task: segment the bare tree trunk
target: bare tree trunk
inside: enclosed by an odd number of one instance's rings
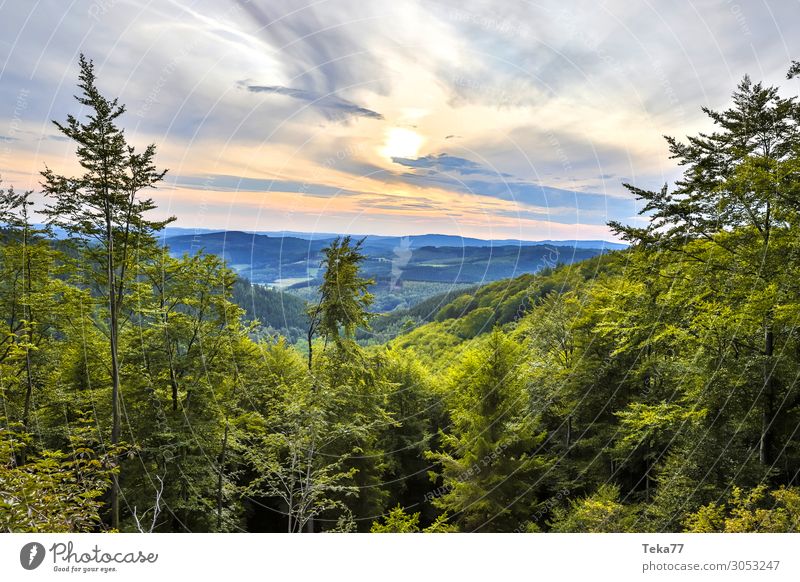
[[[308,369],[310,373],[312,371],[313,357],[312,342],[318,325],[324,297],[321,295],[318,303],[313,312],[309,312],[309,327],[307,331],[308,355]]]
[[[572,414],[568,414],[567,418],[566,433],[566,450],[565,455],[568,454],[571,445],[572,427]]]
[[[26,320],[27,334],[27,344],[25,350],[26,386],[22,423],[25,431],[29,431],[29,421],[32,401],[33,385],[31,349],[34,340],[32,323],[33,317],[30,305],[30,298],[32,291],[31,264],[28,248],[28,230],[27,213],[26,215],[23,236],[24,270],[25,268],[24,280],[25,292],[24,315]],[[23,450],[20,455],[22,465],[25,461],[25,451]]]
[[[226,419],[223,441],[218,464],[217,502],[217,531],[220,532],[222,525],[223,490],[223,470],[227,449],[229,426],[229,421]]]
[[[120,423],[120,386],[118,356],[118,307],[115,275],[113,234],[110,216],[106,222],[107,252],[107,268],[110,323],[111,378],[112,382],[112,423],[111,444],[115,446],[119,442],[121,430]],[[119,482],[118,475],[114,475],[111,494],[112,528],[119,529]]]
[[[310,328],[307,335],[308,351],[308,367],[309,373],[312,369],[312,359],[313,357],[312,352],[312,348],[313,332]]]
[[[141,519],[138,515],[136,505],[133,509],[133,519],[138,531],[141,533],[152,533],[158,524],[157,521],[161,511],[161,502],[163,494],[164,483],[160,475],[156,475],[156,479],[159,483],[160,487],[156,492],[156,496],[154,506],[152,507],[153,515],[149,528],[145,529],[141,520],[146,514],[148,510],[144,512]]]
[[[759,457],[762,465],[769,465],[772,463],[771,446],[771,431],[773,420],[774,384],[773,375],[773,369],[774,335],[770,318],[765,329],[765,346],[764,353],[765,357],[764,368],[764,381],[762,397],[762,422],[759,449]]]
[[[306,473],[305,494],[309,496],[311,495],[312,479],[312,468],[315,451],[315,443],[316,439],[312,437],[312,442],[310,448],[308,458],[308,463]],[[315,526],[313,512],[306,523],[306,533],[314,533]]]

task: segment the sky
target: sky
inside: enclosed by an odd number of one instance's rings
[[[797,1],[690,0],[685,2],[628,1],[316,0],[161,0],[155,1],[93,0],[0,1],[0,175],[5,186],[37,190],[45,164],[59,173],[77,173],[73,144],[58,134],[52,121],[83,113],[74,98],[80,52],[95,61],[101,92],[126,104],[127,112],[120,120],[130,142],[140,148],[156,143],[158,165],[169,170],[164,183],[150,193],[159,206],[156,216],[177,215],[177,227],[239,230],[325,232],[397,235],[439,233],[485,238],[613,240],[607,221],[638,222],[638,205],[622,183],[653,189],[675,180],[681,171],[669,157],[663,135],[685,136],[711,128],[700,107],[724,108],[743,75],[781,86],[784,95],[797,94],[797,81],[784,79],[792,58],[800,58],[800,36],[796,34],[800,5]]]

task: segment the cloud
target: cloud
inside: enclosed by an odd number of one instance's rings
[[[283,95],[302,101],[310,103],[314,107],[326,110],[340,112],[341,114],[374,119],[382,120],[385,118],[379,113],[374,111],[360,106],[350,101],[329,94],[325,95],[306,90],[276,85],[272,86],[254,85],[244,84],[248,91],[255,93],[263,93]]]
[[[518,207],[507,215],[545,215],[554,222],[570,223],[588,220],[603,223],[615,216],[635,214],[636,210],[634,200],[592,191],[564,189],[545,185],[493,169],[468,159],[444,153],[437,155],[433,154],[414,159],[404,158],[393,158],[394,162],[412,170],[385,178],[424,187],[435,187],[458,193],[509,201]]]
[[[58,134],[47,134],[40,137],[39,141],[49,140],[61,142],[69,142],[70,138],[64,135]]]
[[[430,169],[442,172],[456,172],[462,175],[472,175],[476,174],[506,177],[512,177],[508,174],[505,174],[494,169],[488,168],[468,159],[455,156],[444,153],[437,155],[432,154],[415,159],[398,157],[391,158],[393,162],[407,167],[414,168]]]
[[[283,192],[322,197],[351,196],[359,195],[362,193],[316,183],[247,177],[218,174],[209,174],[204,176],[190,175],[179,175],[165,180],[170,184],[181,187],[211,191],[232,192]]]
[[[285,84],[324,95],[332,94],[345,88],[366,87],[379,94],[388,94],[390,89],[381,52],[373,49],[386,44],[399,20],[392,13],[403,12],[403,8],[390,8],[380,3],[365,3],[359,0],[342,0],[302,5],[293,0],[272,0],[265,2],[237,0],[240,12],[254,27],[252,33],[273,48],[274,54],[279,56]]]

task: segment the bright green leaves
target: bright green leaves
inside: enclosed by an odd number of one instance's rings
[[[442,468],[431,476],[441,480],[441,494],[432,500],[434,505],[452,516],[450,520],[465,531],[509,531],[528,518],[536,501],[537,492],[542,488],[541,480],[550,461],[539,450],[545,436],[538,425],[537,416],[529,405],[529,396],[523,373],[520,347],[496,328],[479,346],[467,352],[459,365],[455,366],[448,378],[450,390],[446,403],[450,411],[451,425],[442,434],[442,450],[429,453],[429,458],[436,461]]]
[[[110,449],[101,445],[91,422],[82,419],[72,428],[69,438],[68,454],[54,449],[37,454],[33,449],[29,438],[8,428],[0,428],[0,530],[8,532],[71,532],[94,531],[101,526],[100,510],[103,504],[102,499],[111,484],[111,476],[117,472],[116,458],[125,451],[118,448]],[[26,463],[19,465],[18,460],[26,455]]]
[[[763,483],[747,492],[738,487],[734,487],[727,502],[723,504],[713,503],[703,506],[696,512],[686,517],[685,524],[687,531],[698,533],[709,533],[718,532],[737,533],[754,532],[775,533],[800,532],[800,490],[796,487],[781,487],[770,492]]]
[[[620,489],[617,485],[604,484],[598,487],[596,492],[584,498],[570,501],[566,507],[559,507],[554,511],[550,525],[551,531],[561,533],[599,533],[636,532],[640,527],[637,512],[639,507],[624,503],[621,499]]]
[[[447,518],[446,513],[440,516],[429,526],[424,528],[420,526],[420,512],[410,514],[406,513],[399,505],[389,511],[380,521],[373,522],[370,532],[373,533],[445,533],[457,531],[455,527],[447,523]]]
[[[368,326],[370,315],[367,310],[374,298],[367,288],[375,282],[360,276],[359,271],[360,264],[367,258],[361,251],[364,238],[352,244],[351,237],[346,236],[332,241],[329,246],[322,250],[323,256],[322,267],[324,271],[323,282],[319,290],[320,298],[318,306],[310,308],[310,318],[319,318],[319,333],[328,340],[339,342],[343,339],[349,339],[354,336],[356,329]]]

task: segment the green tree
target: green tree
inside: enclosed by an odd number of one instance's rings
[[[605,484],[600,486],[596,492],[587,497],[571,502],[568,508],[559,507],[554,510],[551,524],[551,531],[563,533],[600,533],[635,532],[637,523],[636,507],[623,504],[620,500],[620,491],[618,486]]]
[[[349,515],[344,499],[358,493],[353,481],[356,470],[345,463],[356,452],[336,446],[352,428],[338,418],[331,403],[338,398],[323,384],[312,388],[306,376],[297,374],[298,364],[282,342],[267,349],[267,355],[270,361],[277,400],[264,401],[265,390],[247,390],[247,400],[255,405],[252,413],[242,415],[238,421],[241,432],[239,439],[242,458],[252,476],[242,490],[248,496],[273,498],[279,500],[281,510],[286,513],[288,533],[300,533],[312,526],[314,518],[328,512],[347,519]]]
[[[141,154],[128,144],[123,131],[117,124],[126,107],[103,96],[98,89],[93,63],[81,55],[77,102],[90,111],[84,122],[69,114],[65,123],[54,122],[59,131],[76,144],[76,155],[84,173],[73,177],[57,174],[48,168],[42,172],[44,193],[52,201],[43,211],[51,224],[62,228],[83,248],[88,270],[92,272],[92,282],[107,302],[104,326],[108,329],[112,402],[111,445],[120,442],[120,370],[119,353],[120,317],[128,286],[136,274],[138,257],[156,245],[154,234],[174,219],[156,221],[147,219],[145,215],[156,207],[152,199],[141,197],[141,191],[154,187],[166,174],[154,166],[155,145],[149,144]],[[111,521],[114,528],[119,527],[119,486],[115,476],[111,496]]]
[[[350,236],[336,238],[322,252],[324,256],[321,266],[324,270],[323,281],[319,289],[319,299],[315,305],[309,307],[308,314],[310,322],[307,335],[308,351],[308,368],[312,369],[312,343],[316,334],[320,334],[327,342],[331,340],[338,344],[354,337],[357,328],[368,326],[370,316],[368,309],[374,298],[368,290],[369,286],[374,284],[374,280],[361,277],[359,272],[361,263],[367,258],[361,251],[365,238],[353,243]]]
[[[451,426],[441,437],[443,450],[429,453],[429,458],[438,462],[442,469],[431,477],[441,480],[443,494],[434,499],[434,505],[450,514],[452,521],[466,531],[512,531],[529,518],[536,503],[537,493],[545,487],[541,480],[550,461],[539,450],[545,436],[539,429],[537,415],[529,408],[529,396],[522,368],[523,359],[520,348],[499,329],[495,329],[480,345],[467,353],[451,373],[449,383],[452,399],[450,404]]]
[[[778,385],[775,358],[776,334],[775,317],[780,299],[779,286],[789,252],[800,206],[800,182],[798,146],[800,116],[795,98],[782,98],[775,87],[766,87],[745,77],[734,93],[732,107],[722,112],[702,109],[716,126],[715,132],[689,137],[686,143],[667,137],[670,153],[686,170],[672,193],[665,186],[659,191],[648,191],[626,184],[627,188],[645,203],[640,213],[650,219],[649,225],[643,228],[626,226],[614,221],[609,225],[625,239],[652,249],[666,249],[690,261],[700,261],[710,269],[723,271],[761,301],[751,303],[762,323],[761,374],[757,388],[762,413],[758,455],[763,465],[772,466],[775,461],[774,431],[787,411],[779,405],[787,400]],[[697,241],[707,241],[716,252],[698,252]]]
[[[154,255],[140,268],[142,275],[130,291],[128,316],[134,325],[127,326],[121,346],[121,376],[129,397],[126,407],[131,433],[137,444],[138,459],[130,465],[146,467],[147,471],[126,470],[122,480],[128,498],[146,508],[153,489],[159,490],[162,486],[151,475],[159,476],[163,482],[162,498],[169,509],[174,530],[204,531],[232,527],[235,521],[236,503],[229,494],[233,488],[225,472],[230,460],[231,422],[240,414],[238,396],[246,385],[257,381],[264,370],[259,365],[259,351],[249,337],[253,326],[242,323],[243,310],[232,302],[235,275],[218,256],[202,254],[172,258],[164,251]],[[230,500],[229,507],[222,507],[224,500]]]
[[[49,449],[38,455],[28,455],[28,463],[18,466],[16,460],[20,455],[20,451],[31,446],[30,438],[6,427],[0,428],[0,530],[8,532],[39,532],[46,533],[96,531],[102,524],[99,512],[102,505],[100,498],[111,485],[111,477],[118,469],[115,458],[122,452],[120,448],[103,446],[90,421],[82,419],[71,430],[68,443],[69,453]]]
[[[775,533],[800,532],[800,488],[782,486],[778,489],[770,491],[762,484],[747,493],[737,486],[733,488],[726,504],[712,503],[702,507],[695,513],[688,515],[685,520],[687,531],[699,533],[711,533],[716,532],[739,533],[756,532]]]
[[[423,454],[434,445],[437,430],[444,422],[441,400],[433,393],[431,377],[412,353],[404,350],[392,349],[386,351],[380,365],[385,389],[382,406],[393,422],[388,422],[379,427],[375,448],[384,454],[382,482],[389,483],[387,505],[413,506],[430,491],[430,482],[426,472],[429,464]],[[433,508],[422,507],[424,523],[432,518]]]
[[[84,297],[82,293],[66,281],[67,258],[52,246],[47,229],[37,228],[32,223],[32,192],[19,193],[10,188],[0,191],[0,224],[3,230],[0,251],[0,312],[4,326],[0,344],[0,384],[5,395],[13,395],[16,386],[22,386],[22,398],[4,399],[5,415],[29,428],[38,403],[46,403],[45,389],[51,373],[57,366],[58,343],[63,342],[66,330],[78,320],[77,306]]]
[[[455,527],[447,523],[447,514],[440,515],[430,526],[424,528],[420,526],[420,512],[410,514],[406,513],[405,510],[398,505],[382,518],[382,521],[374,521],[369,532],[374,533],[445,533],[458,531]]]

